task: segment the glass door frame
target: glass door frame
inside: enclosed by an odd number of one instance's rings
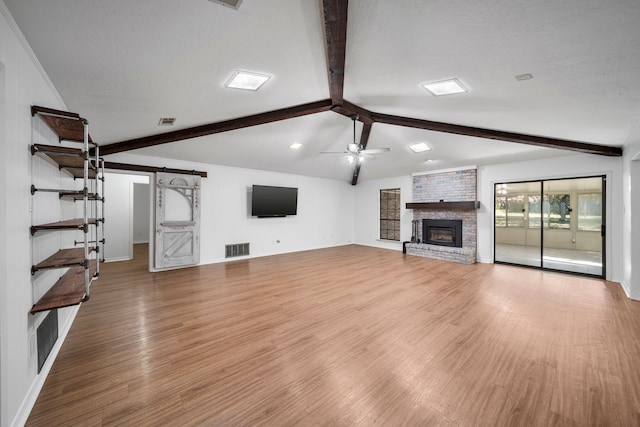
[[[493,187],[493,260],[494,264],[501,264],[519,266],[539,270],[559,272],[578,275],[601,278],[606,279],[606,248],[607,194],[606,189],[607,179],[607,175],[592,175],[588,176],[584,176],[530,180],[501,182],[494,182]],[[601,178],[601,207],[602,205],[600,238],[601,240],[601,255],[602,265],[601,274],[594,274],[544,267],[543,259],[544,255],[544,205],[545,193],[544,195],[545,182],[579,179],[588,179]],[[540,265],[536,266],[496,260],[496,249],[497,241],[496,237],[497,223],[497,191],[498,185],[507,184],[525,184],[527,183],[540,183],[540,195],[541,199],[540,220]]]

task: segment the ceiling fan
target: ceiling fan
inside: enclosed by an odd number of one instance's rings
[[[360,144],[356,142],[356,122],[358,118],[358,115],[352,115],[351,118],[353,122],[353,142],[347,145],[346,151],[325,151],[320,154],[343,154],[345,159],[350,163],[355,163],[364,161],[366,159],[374,159],[372,155],[391,151],[391,148],[382,148],[366,149]]]

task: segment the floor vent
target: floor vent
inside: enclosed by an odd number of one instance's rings
[[[244,256],[249,255],[249,243],[241,243],[235,244],[225,245],[225,258]]]
[[[38,372],[39,374],[46,360],[58,338],[58,312],[54,309],[48,314],[37,329],[37,341],[38,363]]]

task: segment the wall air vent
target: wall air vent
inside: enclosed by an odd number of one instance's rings
[[[54,346],[58,338],[58,311],[56,309],[50,311],[38,327],[36,332],[37,336],[38,369],[39,374],[47,358]]]
[[[249,255],[249,243],[240,243],[238,244],[233,244],[225,245],[225,258],[244,256]]]
[[[175,122],[176,118],[175,117],[173,118],[163,117],[162,119],[161,117],[158,123],[158,126],[173,126]]]
[[[228,7],[232,8],[236,10],[240,7],[240,5],[242,2],[242,0],[209,0],[210,2],[219,4]]]

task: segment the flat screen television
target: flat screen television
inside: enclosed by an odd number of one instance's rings
[[[251,206],[251,215],[259,217],[283,217],[289,215],[297,215],[297,200],[298,188],[253,185],[252,189]]]

